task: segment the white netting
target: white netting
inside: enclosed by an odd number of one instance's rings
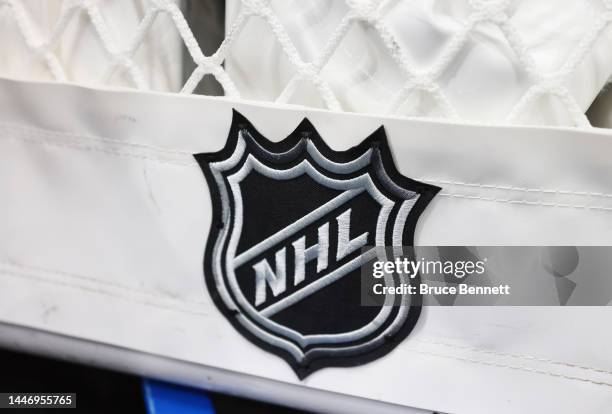
[[[421,115],[417,107],[406,108],[406,102],[422,92],[439,111],[435,116],[515,123],[541,98],[555,98],[555,105],[561,105],[575,125],[589,125],[584,112],[610,74],[611,54],[602,53],[606,48],[611,50],[612,0],[549,1],[551,19],[555,18],[554,7],[566,9],[579,5],[580,28],[563,61],[552,67],[542,67],[538,47],[546,40],[541,36],[525,36],[519,15],[525,7],[516,6],[518,1],[505,0],[499,1],[466,0],[460,18],[456,18],[454,29],[426,67],[415,66],[405,40],[398,37],[398,21],[393,21],[399,3],[428,3],[422,0],[372,1],[347,0],[333,29],[324,31],[326,40],[320,43],[315,53],[305,53],[294,28],[288,26],[286,17],[291,14],[290,3],[302,6],[305,2],[242,0],[234,13],[228,13],[225,38],[214,53],[208,56],[203,53],[181,10],[181,2],[169,0],[71,0],[0,0],[0,65],[0,74],[23,77],[37,63],[44,63],[34,78],[44,78],[43,71],[57,80],[97,84],[130,85],[139,89],[174,90],[191,94],[206,75],[212,75],[221,85],[226,95],[237,98],[258,96],[249,91],[247,79],[256,81],[269,75],[253,65],[239,83],[235,81],[236,68],[240,66],[242,56],[234,54],[233,45],[247,42],[255,52],[260,47],[258,38],[242,38],[246,27],[254,20],[264,25],[293,71],[277,95],[260,98],[290,103],[304,82],[312,86],[326,107],[335,110],[351,110],[404,115]],[[517,74],[526,85],[501,116],[483,117],[462,114],[459,94],[449,92],[453,86],[446,75],[462,58],[466,47],[473,47],[485,33],[493,30],[509,52]],[[347,53],[346,41],[356,27],[372,36],[399,74],[391,96],[378,97],[386,105],[364,110],[350,103],[351,96],[342,91],[333,77],[343,76],[328,70],[338,55]],[[180,53],[183,45],[195,64],[193,71],[183,80],[181,70],[171,67],[181,61]],[[21,54],[7,46],[21,40],[29,57],[20,64]],[[312,0],[320,9],[321,3],[337,10],[339,0]],[[82,27],[87,27],[89,37],[97,38],[97,45],[82,42]],[[79,48],[90,50],[97,47],[103,52],[93,59],[90,53],[77,53]],[[167,45],[163,52],[151,45],[151,36]],[[481,102],[483,106],[494,105],[496,90],[491,90],[490,100]],[[445,7],[453,9],[460,0],[449,0]],[[582,91],[586,78],[589,84],[587,94]],[[361,94],[358,99],[366,101],[369,94]],[[315,24],[316,36],[321,37],[321,30]],[[160,73],[170,81],[159,82]],[[299,103],[311,104],[311,97]],[[297,34],[308,38],[307,31]],[[80,26],[74,29],[75,20]]]

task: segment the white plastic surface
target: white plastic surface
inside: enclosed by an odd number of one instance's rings
[[[518,412],[605,413],[612,408],[612,332],[608,328],[612,308],[497,308],[426,308],[414,332],[388,356],[358,368],[325,368],[300,382],[284,361],[256,347],[238,334],[213,305],[203,282],[202,259],[210,218],[210,201],[205,180],[191,153],[216,151],[224,145],[234,107],[246,116],[265,136],[277,141],[293,130],[304,116],[309,118],[332,148],[344,149],[356,144],[382,124],[386,129],[398,168],[406,176],[444,186],[418,223],[416,245],[609,245],[612,241],[612,135],[606,130],[477,126],[337,113],[199,97],[102,91],[55,84],[34,84],[0,80],[0,88],[0,226],[0,321],[140,352],[300,386],[300,407],[317,397],[308,390],[323,390],[388,403],[452,413],[514,413]],[[125,362],[126,369],[135,372],[149,372],[146,358]],[[118,364],[112,351],[96,362],[113,368]],[[252,392],[270,400],[270,387]],[[49,342],[49,354],[65,352]],[[186,374],[184,382],[195,382]]]

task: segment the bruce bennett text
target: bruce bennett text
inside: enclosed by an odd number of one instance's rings
[[[455,285],[430,285],[426,283],[421,283],[418,285],[414,285],[403,283],[397,286],[387,286],[381,282],[373,285],[373,293],[377,295],[416,295],[414,294],[426,295],[510,295],[511,287],[506,284],[502,284],[495,286],[477,286],[469,285],[464,283]]]

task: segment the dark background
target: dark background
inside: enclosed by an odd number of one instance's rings
[[[0,350],[0,392],[60,392],[77,394],[77,409],[67,409],[66,413],[82,413],[95,414],[124,413],[143,414],[147,413],[142,392],[142,378],[85,366],[11,351]],[[254,414],[298,414],[304,412],[283,407],[275,406],[260,402],[232,397],[221,394],[208,393],[216,412],[221,414],[243,412]],[[5,411],[23,414],[31,412],[35,414],[52,413],[57,414],[63,412],[56,409],[20,409]]]

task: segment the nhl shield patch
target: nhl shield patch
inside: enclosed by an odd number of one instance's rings
[[[300,379],[325,366],[355,366],[378,358],[389,352],[411,332],[421,312],[420,304],[407,302],[394,306],[362,306],[360,268],[374,258],[374,246],[411,246],[418,217],[439,189],[404,177],[396,170],[383,128],[378,129],[360,144],[346,151],[338,152],[330,148],[306,118],[287,138],[279,142],[272,142],[264,137],[241,115],[235,111],[226,145],[220,152],[196,154],[196,158],[204,173],[212,198],[213,220],[205,251],[204,270],[207,287],[216,305],[237,330],[255,344],[286,359]]]

